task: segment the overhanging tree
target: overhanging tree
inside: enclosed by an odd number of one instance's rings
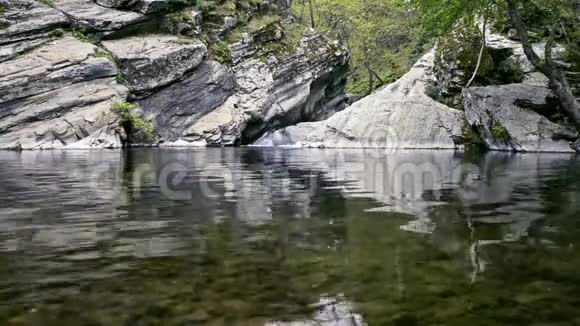
[[[485,15],[491,3],[496,11],[507,18],[521,40],[525,55],[535,68],[548,77],[550,90],[560,99],[562,109],[580,132],[580,105],[568,81],[564,65],[554,58],[553,51],[557,36],[562,36],[570,42],[568,34],[577,35],[578,31],[576,30],[579,20],[580,3],[576,0],[420,0],[403,0],[421,13],[424,26],[435,36],[446,35],[461,20],[474,20]],[[545,46],[542,54],[536,53],[532,44],[530,22],[526,22],[523,13],[528,14],[534,10],[536,21],[532,23],[540,26],[544,35]],[[580,139],[573,144],[573,148],[580,153]],[[570,26],[575,30],[565,32]]]

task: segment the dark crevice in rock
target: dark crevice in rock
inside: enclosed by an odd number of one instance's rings
[[[288,111],[282,110],[282,113],[272,118],[266,123],[260,120],[254,119],[247,125],[242,134],[242,144],[250,144],[254,142],[266,133],[303,122],[320,121],[328,118],[333,114],[344,109],[347,105],[347,97],[344,90],[346,83],[347,65],[342,65],[334,68],[331,72],[325,73],[311,83],[307,102],[298,107]]]
[[[516,106],[533,111],[545,117],[549,120],[555,123],[562,125],[573,126],[569,119],[564,112],[562,112],[560,104],[560,100],[556,97],[552,95],[548,95],[544,103],[535,103],[528,99],[517,99],[513,102]]]

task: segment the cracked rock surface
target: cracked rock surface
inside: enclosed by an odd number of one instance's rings
[[[177,36],[167,35],[148,35],[144,36],[136,36],[110,41],[104,41],[101,45],[111,53],[120,67],[125,81],[130,90],[137,93],[150,91],[174,82],[199,65],[204,59],[207,54],[207,48],[202,42],[192,42],[188,44],[181,44]]]
[[[49,42],[46,46],[36,49],[13,60],[0,63],[0,131],[0,149],[47,149],[73,147],[121,147],[123,133],[118,126],[117,116],[110,111],[112,103],[127,96],[127,88],[116,83],[115,78],[117,71],[113,63],[107,59],[95,57],[95,46],[69,36]]]

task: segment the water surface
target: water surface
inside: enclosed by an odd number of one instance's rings
[[[244,148],[210,149],[134,149],[126,151],[90,151],[0,152],[0,325],[321,325],[580,325],[580,160],[572,155],[490,153],[486,155],[471,155],[442,151],[285,150]]]

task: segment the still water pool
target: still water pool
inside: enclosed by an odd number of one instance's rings
[[[126,151],[90,151],[0,152],[0,325],[459,325],[580,325],[580,159],[572,155],[490,153],[482,156],[440,151],[284,150],[243,148],[211,149],[133,149]]]

